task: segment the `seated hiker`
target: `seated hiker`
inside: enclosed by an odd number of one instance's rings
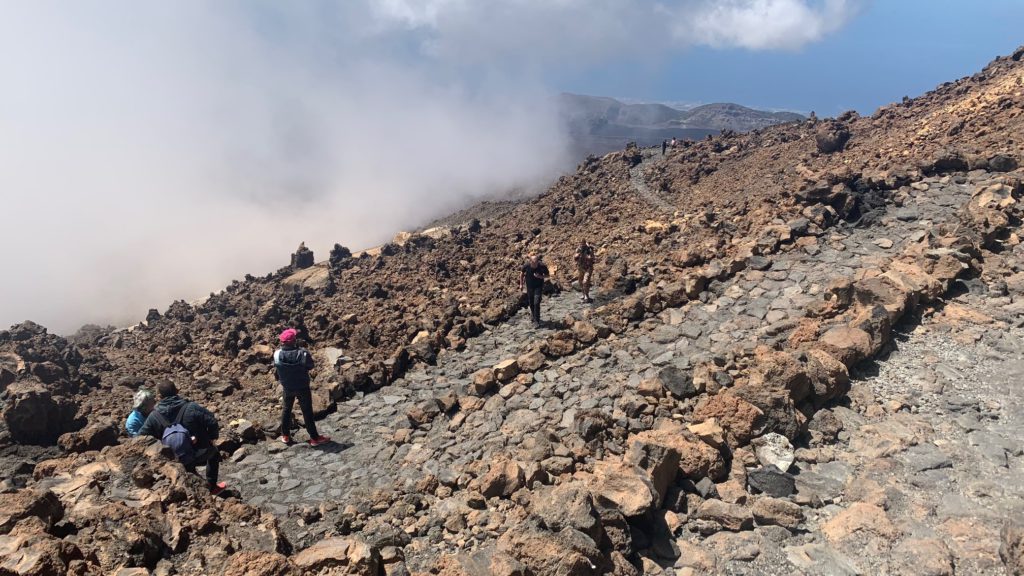
[[[273,353],[273,359],[276,377],[283,387],[283,408],[281,422],[281,441],[287,444],[292,443],[291,430],[292,410],[295,400],[298,400],[306,430],[309,436],[309,445],[316,446],[329,442],[331,438],[318,434],[313,414],[309,372],[315,366],[310,351],[297,345],[298,332],[293,327],[283,331],[279,336],[281,347]]]
[[[211,493],[216,494],[226,489],[226,484],[218,481],[220,456],[217,447],[212,444],[219,436],[219,425],[213,414],[198,404],[179,397],[177,389],[173,382],[165,380],[158,383],[157,390],[160,400],[141,428],[138,434],[153,436],[172,449],[178,459],[189,472],[196,473],[196,466],[205,465],[206,477]]]
[[[125,425],[125,429],[130,436],[137,436],[147,417],[151,412],[156,404],[156,400],[152,392],[146,389],[140,389],[134,394],[132,411],[127,418]]]

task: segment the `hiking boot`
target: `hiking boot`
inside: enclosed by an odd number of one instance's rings
[[[227,484],[224,482],[218,482],[218,483],[210,485],[210,491],[211,495],[217,495],[224,491],[227,487]]]
[[[279,439],[284,444],[288,445],[292,444],[292,440],[290,436],[286,435],[282,435]]]
[[[310,439],[309,442],[310,445],[315,447],[330,442],[331,438],[321,435],[316,438]]]

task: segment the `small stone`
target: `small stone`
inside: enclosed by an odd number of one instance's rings
[[[506,359],[494,366],[493,370],[494,376],[498,381],[503,383],[511,381],[515,376],[519,374],[520,369],[516,359],[512,358],[513,359]]]
[[[875,240],[874,239],[873,244],[883,249],[889,249],[893,247],[894,243],[891,239],[885,238],[879,238]]]
[[[786,471],[791,467],[795,460],[795,454],[793,446],[785,436],[777,433],[770,433],[754,439],[751,443],[755,449],[755,453],[759,462],[764,466],[773,466],[782,472]]]
[[[763,497],[756,500],[752,508],[752,513],[755,520],[759,525],[775,525],[790,529],[796,529],[804,520],[803,509],[798,505],[790,501],[771,497]]]
[[[706,501],[700,506],[695,515],[695,519],[715,522],[723,528],[733,531],[748,530],[753,526],[753,518],[749,510],[742,506],[712,499]]]

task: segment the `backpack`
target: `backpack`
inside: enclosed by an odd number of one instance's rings
[[[186,402],[179,410],[173,423],[169,425],[163,414],[158,411],[154,411],[163,426],[165,427],[161,439],[161,443],[165,446],[171,448],[177,459],[183,464],[187,466],[194,462],[195,458],[195,450],[192,441],[192,435],[188,429],[181,423],[185,412],[192,402]]]

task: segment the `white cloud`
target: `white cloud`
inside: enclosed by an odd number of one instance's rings
[[[597,64],[603,59],[698,43],[759,48],[790,47],[816,39],[848,17],[845,3],[834,0],[817,9],[797,0],[637,2],[618,0],[398,0],[329,2],[71,1],[42,0],[9,4],[0,23],[0,198],[3,287],[0,296],[0,326],[30,318],[66,332],[85,322],[127,322],[176,298],[196,298],[248,272],[260,274],[286,264],[289,252],[303,239],[323,257],[335,241],[357,248],[372,245],[471,199],[542,184],[566,164],[565,143],[542,73]],[[769,32],[751,22],[778,19]]]

